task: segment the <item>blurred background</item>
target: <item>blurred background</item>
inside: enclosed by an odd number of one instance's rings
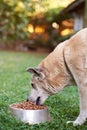
[[[74,120],[78,114],[79,110],[79,98],[78,91],[77,87],[73,86],[67,88],[58,94],[48,98],[44,105],[49,106],[49,110],[52,118],[51,122],[47,122],[43,124],[31,125],[25,124],[16,119],[12,116],[10,114],[8,109],[10,104],[15,103],[21,102],[27,99],[31,87],[30,83],[32,75],[26,72],[26,68],[31,67],[36,67],[48,54],[50,52],[61,42],[69,38],[78,31],[83,28],[87,26],[87,0],[0,0],[0,130],[78,130],[87,130],[87,123],[82,126],[79,126],[74,129],[72,124],[68,125],[65,123],[69,120]]]
[[[85,27],[87,27],[87,0],[39,0],[0,0],[0,49],[2,50],[6,50],[25,51],[51,51],[61,42],[72,36],[75,33],[81,29]]]

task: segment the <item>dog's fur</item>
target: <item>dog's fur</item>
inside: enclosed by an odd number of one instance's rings
[[[26,70],[30,72],[33,74],[32,81],[32,87],[33,87],[30,94],[29,99],[30,100],[34,101],[39,104],[43,104],[47,97],[54,94],[58,93],[61,90],[66,86],[74,82],[72,82],[74,79],[78,87],[80,98],[80,113],[76,120],[72,122],[74,126],[78,125],[82,125],[85,121],[87,117],[87,28],[84,29],[83,29],[73,36],[68,40],[65,41],[57,46],[52,53],[51,53],[39,64],[37,68],[30,68]]]

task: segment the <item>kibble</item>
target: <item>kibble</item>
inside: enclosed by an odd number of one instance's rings
[[[19,108],[20,110],[20,108],[26,110],[40,110],[45,108],[45,106],[41,105],[37,105],[34,103],[30,101],[23,101],[23,102],[16,104],[11,105],[15,108]]]

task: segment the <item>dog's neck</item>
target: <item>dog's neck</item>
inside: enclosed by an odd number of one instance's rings
[[[55,50],[46,57],[39,65],[40,68],[43,68],[44,72],[46,76],[46,78],[49,82],[51,85],[55,87],[58,92],[59,90],[59,89],[63,88],[69,84],[71,77],[71,76],[66,64],[64,54],[64,50],[65,44],[68,44],[64,42],[63,43],[57,46]],[[68,42],[67,40],[66,42]]]

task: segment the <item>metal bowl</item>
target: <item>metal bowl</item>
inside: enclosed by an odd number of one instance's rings
[[[35,110],[26,110],[19,108],[21,109],[17,108],[14,108],[12,103],[9,107],[9,109],[10,113],[25,123],[34,124],[44,123],[44,122],[52,120],[51,119],[50,114],[48,108],[48,107],[43,108],[45,109]]]

